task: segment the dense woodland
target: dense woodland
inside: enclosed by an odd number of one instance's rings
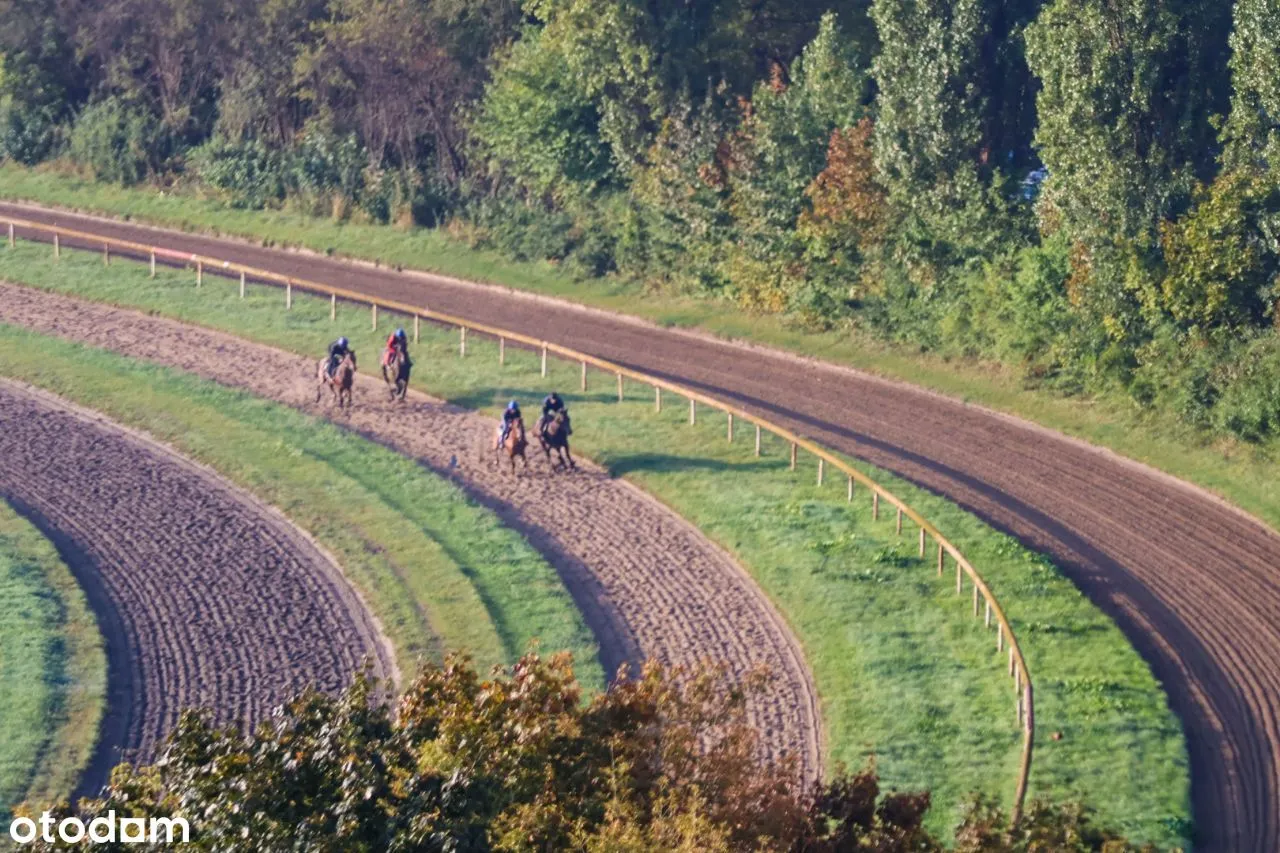
[[[577,276],[622,276],[658,290],[719,298],[816,328],[848,329],[942,354],[997,359],[1067,393],[1106,391],[1210,431],[1261,442],[1280,428],[1280,4],[1272,0],[655,0],[182,0],[0,0],[0,155],[29,165],[52,159],[106,181],[182,183],[247,207],[288,206],[335,217],[445,227],[458,237],[524,259],[553,259]]]

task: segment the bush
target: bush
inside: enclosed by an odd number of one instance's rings
[[[150,175],[161,171],[171,152],[171,139],[153,114],[113,96],[90,105],[81,112],[70,132],[68,155],[73,162],[89,170],[97,180],[128,185],[140,182]]]
[[[235,207],[258,209],[283,200],[286,189],[285,178],[286,166],[283,157],[255,139],[235,144],[215,138],[191,152],[188,161],[196,176],[204,183],[225,192]]]
[[[0,158],[8,158],[26,165],[33,165],[47,158],[53,151],[57,143],[58,129],[52,108],[25,104],[9,95],[0,97]]]

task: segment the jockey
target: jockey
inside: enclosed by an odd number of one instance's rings
[[[537,424],[539,432],[543,431],[550,423],[555,413],[564,413],[565,436],[571,434],[568,412],[562,398],[554,391],[543,400],[541,416]]]
[[[512,400],[504,411],[501,420],[501,430],[497,445],[500,449],[505,442],[509,434],[513,424],[517,421],[522,419],[522,415],[517,401]]]
[[[389,366],[398,350],[404,357],[407,364],[409,360],[407,349],[407,337],[403,328],[398,328],[395,332],[388,337],[382,359],[382,367]]]
[[[331,379],[335,374],[338,366],[346,355],[350,354],[355,355],[350,348],[348,339],[345,337],[340,337],[330,345],[328,351],[328,359],[327,374]]]

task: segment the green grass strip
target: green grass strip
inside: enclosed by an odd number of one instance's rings
[[[105,703],[106,659],[98,627],[78,584],[52,544],[35,527],[0,500],[0,599],[5,602],[0,614],[0,762],[0,821],[8,819],[9,808],[25,799],[42,802],[68,797],[91,757]]]
[[[532,547],[454,485],[400,455],[315,417],[176,371],[41,336],[9,326],[0,326],[0,357],[6,373],[93,408],[171,444],[283,511],[331,552],[382,623],[395,648],[402,671],[411,675],[420,656],[439,658],[443,648],[468,651],[482,668],[512,661],[536,638],[546,650],[568,649],[576,655],[584,685],[597,690],[604,684],[592,637],[555,572]]]
[[[506,368],[499,368],[495,343],[472,337],[465,360],[458,357],[457,332],[424,326],[414,382],[455,403],[492,412],[512,396],[531,403],[556,385],[573,409],[577,447],[657,496],[735,555],[777,604],[803,645],[821,696],[830,760],[858,767],[872,754],[886,783],[899,788],[930,787],[935,795],[934,828],[949,828],[969,792],[981,790],[1010,801],[1021,743],[1014,717],[1014,693],[991,634],[971,616],[969,596],[955,597],[953,578],[936,579],[931,563],[915,557],[914,530],[896,537],[891,512],[871,523],[865,491],[850,509],[842,480],[816,487],[813,468],[790,472],[782,443],[766,437],[763,457],[753,456],[753,435],[727,443],[723,416],[705,415],[691,428],[683,401],[668,399],[661,415],[655,414],[651,391],[631,388],[626,403],[617,404],[612,376],[594,376],[591,392],[578,394],[578,366],[552,361],[550,379],[540,379],[537,355],[508,349]],[[933,521],[973,561],[1007,610],[1036,680],[1038,739],[1031,795],[1083,798],[1097,805],[1102,819],[1140,839],[1174,844],[1189,824],[1189,776],[1181,729],[1149,669],[1114,625],[1050,564],[943,499],[859,462],[861,467]],[[21,242],[16,250],[0,252],[0,278],[174,317],[313,356],[340,333],[367,355],[402,318],[383,316],[378,333],[370,330],[367,310],[340,307],[337,324],[330,324],[328,300],[299,296],[287,313],[279,289],[250,286],[246,300],[238,300],[236,284],[211,277],[197,291],[189,273],[162,270],[152,282],[143,265],[117,261],[107,269],[93,253],[66,252],[56,265],[47,247]]]

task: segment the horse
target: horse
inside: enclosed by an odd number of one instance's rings
[[[397,348],[393,354],[390,361],[382,365],[382,375],[389,388],[390,400],[403,402],[406,396],[410,373],[410,363],[405,353]]]
[[[325,387],[328,386],[336,401],[339,409],[351,407],[353,395],[352,391],[356,369],[356,362],[354,353],[348,352],[342,359],[332,377],[327,374],[328,358],[322,359],[319,364],[316,403],[320,402]]]
[[[515,474],[515,459],[518,455],[527,470],[528,464],[525,454],[527,442],[522,419],[517,418],[512,423],[506,439],[498,447],[496,452],[500,454],[504,453],[509,458],[511,473]],[[500,438],[502,427],[498,426],[495,438]],[[500,468],[501,460],[499,456],[498,464]]]
[[[572,458],[569,447],[567,414],[562,410],[556,412],[543,422],[538,432],[538,437],[548,463],[553,468],[576,470],[576,464]],[[556,462],[552,463],[551,454],[552,449],[556,451],[557,458]]]

